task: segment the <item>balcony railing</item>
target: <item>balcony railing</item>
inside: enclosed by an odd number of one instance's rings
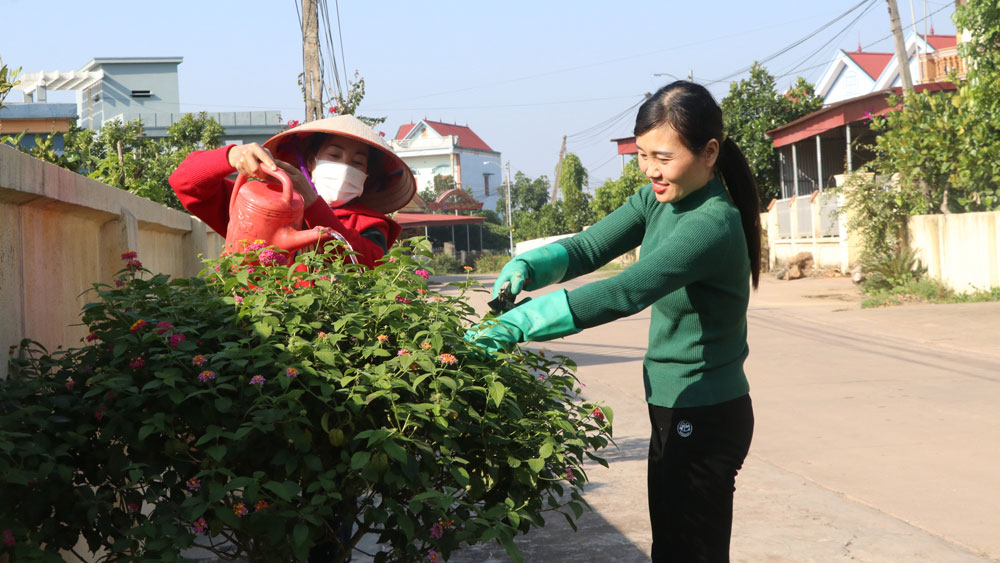
[[[457,145],[458,141],[457,136],[446,136],[439,138],[421,138],[398,140],[391,141],[392,148],[395,150],[421,150],[426,149],[430,150],[437,149],[449,149]]]
[[[943,49],[931,53],[921,54],[920,58],[923,77],[923,82],[937,82],[947,80],[949,75],[952,71],[956,71],[959,78],[964,78],[967,73],[967,69],[964,59],[958,55],[956,46],[951,48]]]

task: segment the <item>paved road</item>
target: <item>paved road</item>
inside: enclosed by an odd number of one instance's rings
[[[856,289],[843,277],[781,282],[766,276],[751,301],[749,320],[751,354],[747,364],[756,415],[756,432],[749,457],[738,479],[732,549],[734,562],[864,561],[869,562],[1000,562],[1000,345],[1000,303],[901,307],[861,311]],[[648,561],[650,542],[645,502],[645,454],[649,431],[640,373],[649,318],[646,312],[541,347],[576,358],[588,398],[603,400],[615,409],[615,435],[620,449],[605,452],[611,469],[595,465],[587,470],[592,481],[586,496],[596,512],[586,514],[576,535],[560,519],[518,540],[527,561]],[[465,550],[451,559],[460,562],[508,561],[502,549],[492,545]],[[583,278],[564,285],[571,289],[589,280]],[[476,309],[485,310],[484,299],[475,296]]]

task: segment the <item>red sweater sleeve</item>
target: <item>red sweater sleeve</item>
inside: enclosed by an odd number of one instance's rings
[[[228,163],[228,152],[235,145],[228,145],[217,149],[191,152],[169,177],[169,183],[185,208],[222,236],[226,236],[229,217],[228,211],[230,196],[235,183],[225,177],[236,171]]]
[[[220,235],[226,236],[229,219],[229,204],[234,182],[225,177],[236,171],[228,163],[228,152],[234,144],[217,149],[191,152],[169,178],[169,183],[186,209],[201,219]],[[334,210],[320,197],[304,210],[304,218],[309,227],[323,226],[331,228],[341,233],[354,250],[360,253],[359,262],[372,268],[384,254],[383,248],[362,236],[361,232],[373,228],[382,232],[386,239],[388,248],[392,246],[399,234],[399,226],[387,217],[357,204],[345,206]]]
[[[374,228],[383,233],[387,243],[387,248],[392,246],[399,234],[400,228],[395,222],[385,216],[357,204],[352,204],[332,210],[322,198],[318,197],[316,201],[305,210],[305,220],[309,227],[322,226],[332,228],[342,235],[356,252],[360,252],[359,262],[369,267],[375,267],[375,262],[384,256],[384,250],[376,243],[362,236],[361,232]]]

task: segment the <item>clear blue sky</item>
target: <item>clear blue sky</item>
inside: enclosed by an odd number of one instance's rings
[[[597,127],[673,78],[653,74],[666,73],[705,82],[717,80],[781,50],[855,6],[860,0],[681,1],[580,1],[434,2],[346,0],[339,2],[341,38],[337,31],[335,0],[329,0],[334,45],[339,63],[341,43],[349,77],[356,69],[366,81],[367,94],[359,113],[389,118],[380,128],[391,137],[400,125],[424,118],[468,125],[519,172],[552,177],[562,136],[589,132],[572,138],[567,150],[578,154],[591,174],[591,189],[621,172],[611,138],[631,135],[634,109],[607,127]],[[301,34],[294,0],[176,0],[172,2],[47,0],[0,0],[6,23],[0,42],[0,58],[25,72],[76,70],[94,57],[183,56],[179,70],[181,111],[280,110],[284,119],[301,119],[304,112],[296,77],[301,70]],[[801,71],[779,79],[779,88],[786,88],[799,72],[813,83],[839,48],[892,52],[886,3],[879,0],[851,26],[860,9],[764,66],[779,76],[799,67]],[[954,2],[912,0],[917,20],[922,20],[925,4],[937,34],[953,33]],[[912,21],[910,0],[898,0],[907,35]],[[708,85],[720,102],[728,90],[728,80]],[[16,91],[8,101],[20,101]]]

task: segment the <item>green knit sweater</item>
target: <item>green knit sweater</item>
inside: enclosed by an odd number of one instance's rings
[[[577,328],[584,329],[633,314],[652,306],[648,345],[643,364],[646,399],[651,404],[668,407],[690,407],[716,404],[748,394],[749,386],[742,366],[748,354],[746,316],[749,297],[750,265],[739,213],[720,179],[714,179],[675,204],[659,203],[649,185],[643,187],[619,208],[588,229],[572,237],[557,242],[567,249],[571,261],[564,281],[592,271],[641,243],[641,259],[614,277],[590,283],[568,293],[569,306]]]

